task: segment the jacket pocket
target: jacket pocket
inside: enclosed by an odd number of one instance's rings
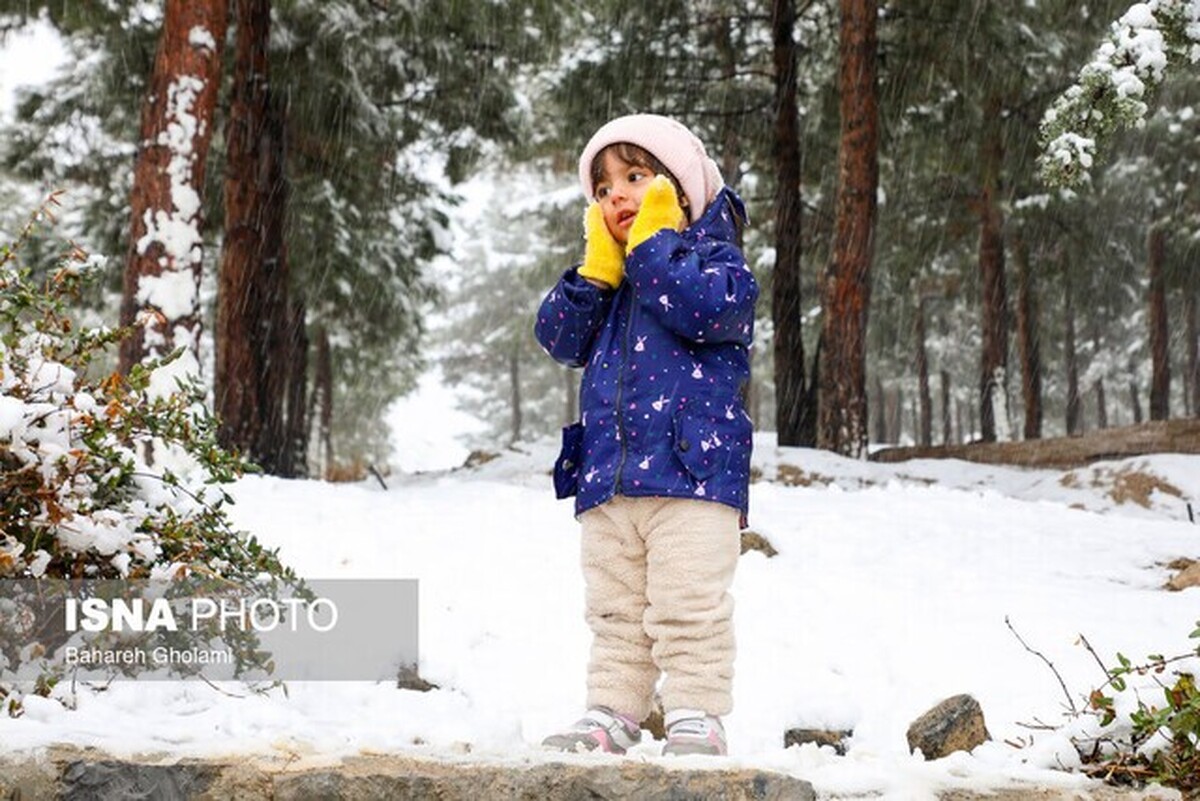
[[[553,468],[553,478],[556,497],[562,499],[576,495],[578,490],[578,480],[583,447],[583,437],[584,431],[582,423],[575,423],[562,428],[562,448]]]
[[[706,480],[720,470],[728,470],[748,441],[752,426],[744,414],[730,407],[725,414],[716,414],[704,409],[690,409],[685,407],[677,412],[674,419],[674,451],[677,457],[691,475],[698,480]]]

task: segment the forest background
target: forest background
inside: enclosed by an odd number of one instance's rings
[[[1199,209],[1195,70],[1165,74],[1144,124],[1115,136],[1103,161],[1077,189],[1050,188],[1038,174],[1042,119],[1131,3],[814,0],[655,2],[296,0],[0,2],[0,35],[17,35],[30,24],[55,28],[66,51],[56,76],[21,90],[13,118],[0,126],[0,232],[8,242],[49,191],[66,189],[55,230],[26,244],[27,263],[50,262],[63,236],[109,259],[105,281],[86,300],[89,321],[141,323],[119,358],[121,367],[183,348],[222,420],[221,439],[278,475],[330,475],[390,461],[387,410],[431,365],[464,390],[464,403],[491,426],[492,443],[547,435],[575,418],[576,376],[545,358],[530,334],[541,296],[581,253],[583,199],[574,182],[575,158],[592,131],[614,115],[645,111],[675,116],[699,134],[751,211],[744,252],[763,289],[748,407],[759,430],[776,430],[780,445],[814,445],[857,456],[873,443],[1026,439],[1200,413],[1195,253]],[[468,223],[458,219],[463,183],[490,188],[485,208]],[[184,240],[162,232],[179,223]]]

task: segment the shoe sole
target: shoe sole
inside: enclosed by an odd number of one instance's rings
[[[627,751],[605,735],[607,747],[593,735],[554,735],[542,740],[542,746],[563,752],[572,753],[598,751],[618,755],[624,755]]]

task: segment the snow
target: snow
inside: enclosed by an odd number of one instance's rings
[[[920,461],[891,465],[846,460],[824,452],[776,448],[771,434],[758,434],[755,462],[763,477],[751,487],[751,526],[780,552],[772,559],[754,551],[742,557],[734,587],[738,641],[734,712],[726,719],[732,755],[695,765],[771,769],[811,780],[825,799],[873,793],[883,798],[920,799],[950,788],[984,790],[1020,782],[1079,789],[1087,780],[1053,768],[1077,763],[1062,713],[1066,699],[1050,671],[1016,641],[1005,621],[1054,662],[1077,700],[1102,681],[1099,670],[1078,640],[1083,633],[1102,657],[1184,652],[1198,615],[1198,591],[1164,592],[1168,561],[1200,552],[1200,528],[1187,522],[1185,501],[1200,499],[1200,457],[1158,455],[1067,471],[1015,469],[953,461]],[[309,578],[417,578],[420,582],[421,675],[442,688],[428,693],[398,691],[388,683],[289,683],[288,693],[255,694],[231,684],[226,695],[198,682],[115,682],[104,693],[79,692],[77,710],[29,697],[23,719],[0,718],[0,741],[10,753],[67,742],[123,755],[150,752],[188,757],[291,754],[302,764],[365,753],[394,753],[442,760],[526,765],[556,759],[602,763],[616,757],[551,755],[537,745],[543,736],[575,719],[581,711],[588,635],[583,619],[577,529],[569,504],[553,500],[548,474],[556,448],[546,440],[505,450],[481,468],[394,474],[386,491],[372,482],[344,485],[250,476],[233,487],[235,524],[282,548],[283,559]],[[906,725],[932,704],[963,691],[981,700],[993,740],[972,752],[928,763],[906,750]],[[794,726],[854,729],[846,757],[812,746],[782,748],[783,731]],[[398,435],[432,448],[450,406],[432,383],[423,389],[427,427]],[[1145,505],[1116,502],[1121,475],[1152,474],[1162,480]],[[625,758],[671,764],[647,738]],[[1063,723],[1062,732],[1033,731],[1021,725],[1039,721]]]
[[[66,52],[61,38],[47,21],[38,20],[25,27],[8,33],[0,38],[0,121],[11,119],[16,100],[16,92],[19,88],[43,84],[50,80],[66,58]]]

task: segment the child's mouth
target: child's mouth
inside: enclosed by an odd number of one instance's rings
[[[623,211],[618,215],[617,222],[619,226],[624,226],[630,223],[636,216],[636,211]]]

